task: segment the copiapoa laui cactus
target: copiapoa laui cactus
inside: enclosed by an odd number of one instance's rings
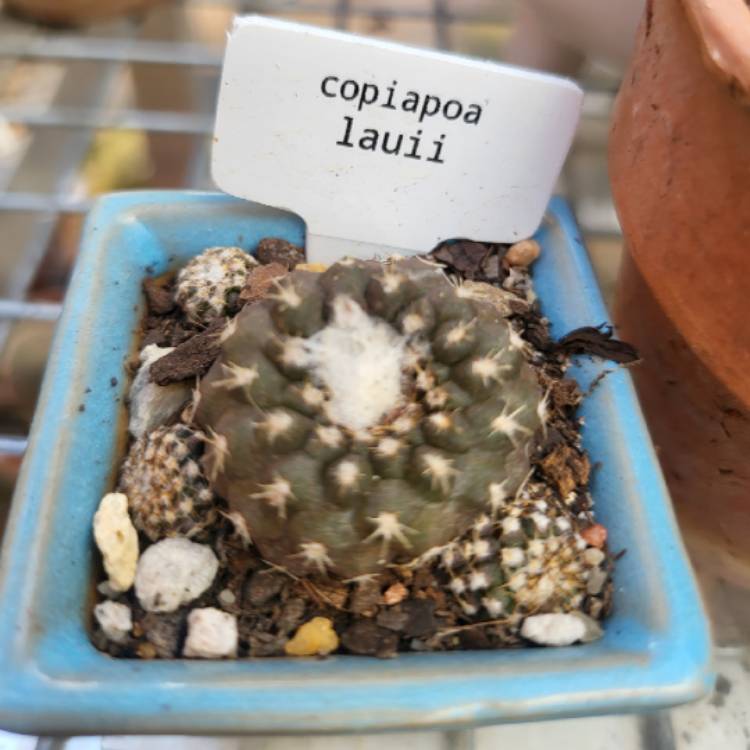
[[[419,259],[363,262],[345,259],[320,274],[297,270],[282,278],[268,297],[243,309],[221,333],[221,354],[201,383],[195,419],[208,436],[204,468],[215,490],[246,520],[255,544],[266,559],[298,574],[321,574],[350,578],[377,572],[389,563],[407,561],[431,554],[471,527],[482,514],[492,518],[516,492],[529,471],[528,453],[535,432],[545,420],[545,400],[535,377],[523,356],[521,343],[493,304],[450,282],[439,267]]]

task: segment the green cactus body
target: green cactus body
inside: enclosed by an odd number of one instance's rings
[[[208,434],[209,446],[203,464],[213,486],[246,520],[253,539],[266,559],[299,574],[319,573],[349,578],[376,572],[389,563],[411,560],[446,544],[468,529],[476,518],[516,492],[527,473],[529,445],[544,416],[543,399],[537,380],[518,349],[510,345],[509,325],[492,303],[475,299],[450,283],[439,267],[418,259],[362,262],[345,259],[319,274],[296,270],[282,279],[269,297],[243,309],[221,334],[221,355],[201,382],[196,421]]]

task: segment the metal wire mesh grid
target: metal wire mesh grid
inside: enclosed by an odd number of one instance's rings
[[[153,153],[171,142],[188,139],[191,145],[180,153],[180,170],[158,170],[142,184],[154,187],[212,188],[208,164],[214,102],[222,58],[224,32],[234,13],[259,12],[451,50],[496,57],[509,31],[516,4],[511,0],[501,2],[444,0],[405,0],[397,4],[372,0],[288,0],[281,2],[238,0],[186,0],[159,6],[136,19],[127,19],[70,31],[47,30],[10,20],[0,23],[0,124],[14,134],[21,130],[26,143],[15,159],[0,160],[0,230],[8,243],[0,256],[0,352],[7,343],[14,322],[54,321],[59,313],[61,293],[45,299],[34,283],[59,250],[59,236],[70,225],[67,248],[75,244],[81,216],[88,210],[97,191],[82,187],[81,175],[99,136],[110,131],[142,133]],[[25,447],[24,423],[8,428],[0,417],[0,454],[21,455]],[[612,92],[604,86],[587,98],[587,119],[589,130],[608,113]],[[47,97],[32,94],[52,68],[57,72],[57,83]],[[12,82],[22,71],[28,75],[28,85],[14,92]],[[170,93],[171,88],[189,91],[182,99]]]

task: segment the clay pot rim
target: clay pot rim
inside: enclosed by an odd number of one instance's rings
[[[728,84],[734,96],[744,103],[750,105],[750,54],[750,6],[743,0],[682,0],[683,6],[690,23],[698,38],[706,67]]]

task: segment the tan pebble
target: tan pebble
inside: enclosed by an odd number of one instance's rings
[[[590,545],[598,548],[602,548],[606,542],[607,538],[607,530],[602,524],[594,524],[580,532],[580,536]]]
[[[408,592],[405,586],[402,583],[398,582],[389,587],[384,593],[383,597],[386,605],[391,606],[399,603],[407,596]]]
[[[304,263],[295,265],[295,270],[299,270],[306,271],[314,273],[322,273],[326,271],[328,267],[326,264],[320,263]]]
[[[299,628],[292,639],[285,646],[285,653],[290,656],[301,656],[326,655],[338,649],[339,640],[330,619],[322,617],[314,617]]]
[[[127,591],[134,583],[139,554],[137,532],[129,517],[127,496],[121,493],[109,493],[103,497],[95,514],[93,525],[95,541],[102,555],[105,570],[108,576],[110,588],[116,591]]]
[[[541,250],[539,243],[532,239],[526,239],[512,245],[508,250],[504,257],[504,261],[511,266],[515,266],[526,267],[530,265],[539,257]]]

